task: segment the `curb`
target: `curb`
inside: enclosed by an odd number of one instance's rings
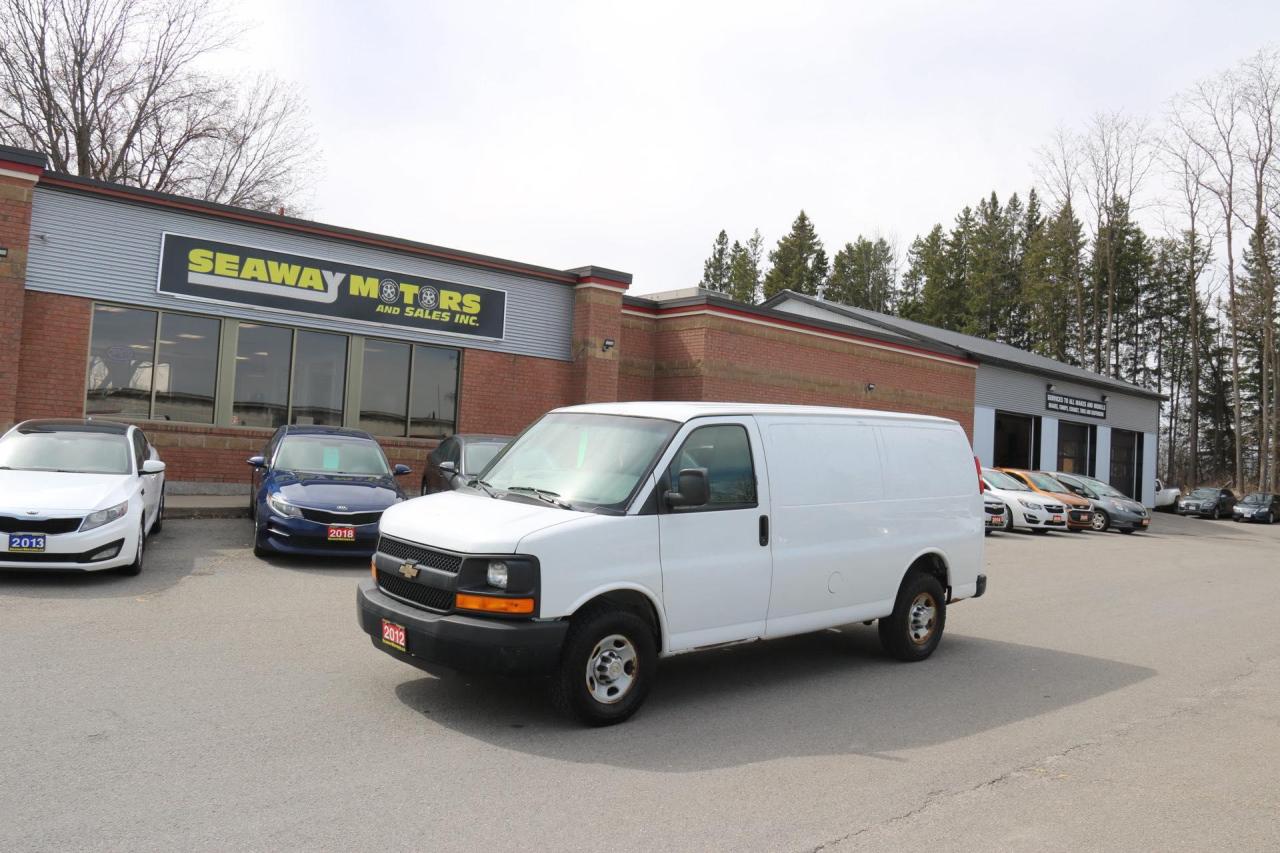
[[[246,507],[178,507],[166,506],[164,516],[165,520],[180,519],[214,519],[247,518],[248,512]]]

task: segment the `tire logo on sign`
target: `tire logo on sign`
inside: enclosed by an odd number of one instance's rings
[[[438,305],[439,299],[438,291],[434,287],[424,286],[420,290],[418,296],[419,307],[426,309],[433,309]]]
[[[379,297],[380,301],[386,304],[393,304],[399,301],[400,291],[399,284],[395,281],[391,279],[383,279],[380,283],[380,288]]]

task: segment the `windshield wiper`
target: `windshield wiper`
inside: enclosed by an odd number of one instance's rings
[[[561,499],[558,493],[552,491],[530,486],[525,486],[512,486],[506,487],[506,491],[511,492],[529,493],[542,500],[565,509],[573,510],[574,508],[570,503]]]
[[[479,486],[489,497],[497,499],[498,495],[491,489],[491,484],[486,481],[482,480],[478,477],[473,477],[465,484],[469,487],[474,486]]]

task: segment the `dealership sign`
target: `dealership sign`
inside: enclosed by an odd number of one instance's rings
[[[450,333],[501,340],[505,330],[506,293],[502,291],[435,280],[351,264],[173,234],[163,234],[157,292],[175,296],[317,315],[333,319],[362,321],[422,331]]]
[[[1106,418],[1107,411],[1106,402],[1070,396],[1049,390],[1046,394],[1046,408],[1049,410],[1101,419]]]

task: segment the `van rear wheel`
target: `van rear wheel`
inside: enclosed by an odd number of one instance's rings
[[[551,700],[558,710],[576,717],[588,726],[603,726],[623,722],[636,712],[646,697],[656,673],[657,645],[652,629],[646,620],[632,612],[602,606],[589,608],[575,616],[565,641],[558,670],[552,677]]]
[[[912,571],[904,581],[899,591],[893,614],[879,620],[878,629],[882,646],[886,653],[900,660],[910,662],[923,660],[930,656],[940,641],[944,630],[946,612],[945,591],[935,576]]]

